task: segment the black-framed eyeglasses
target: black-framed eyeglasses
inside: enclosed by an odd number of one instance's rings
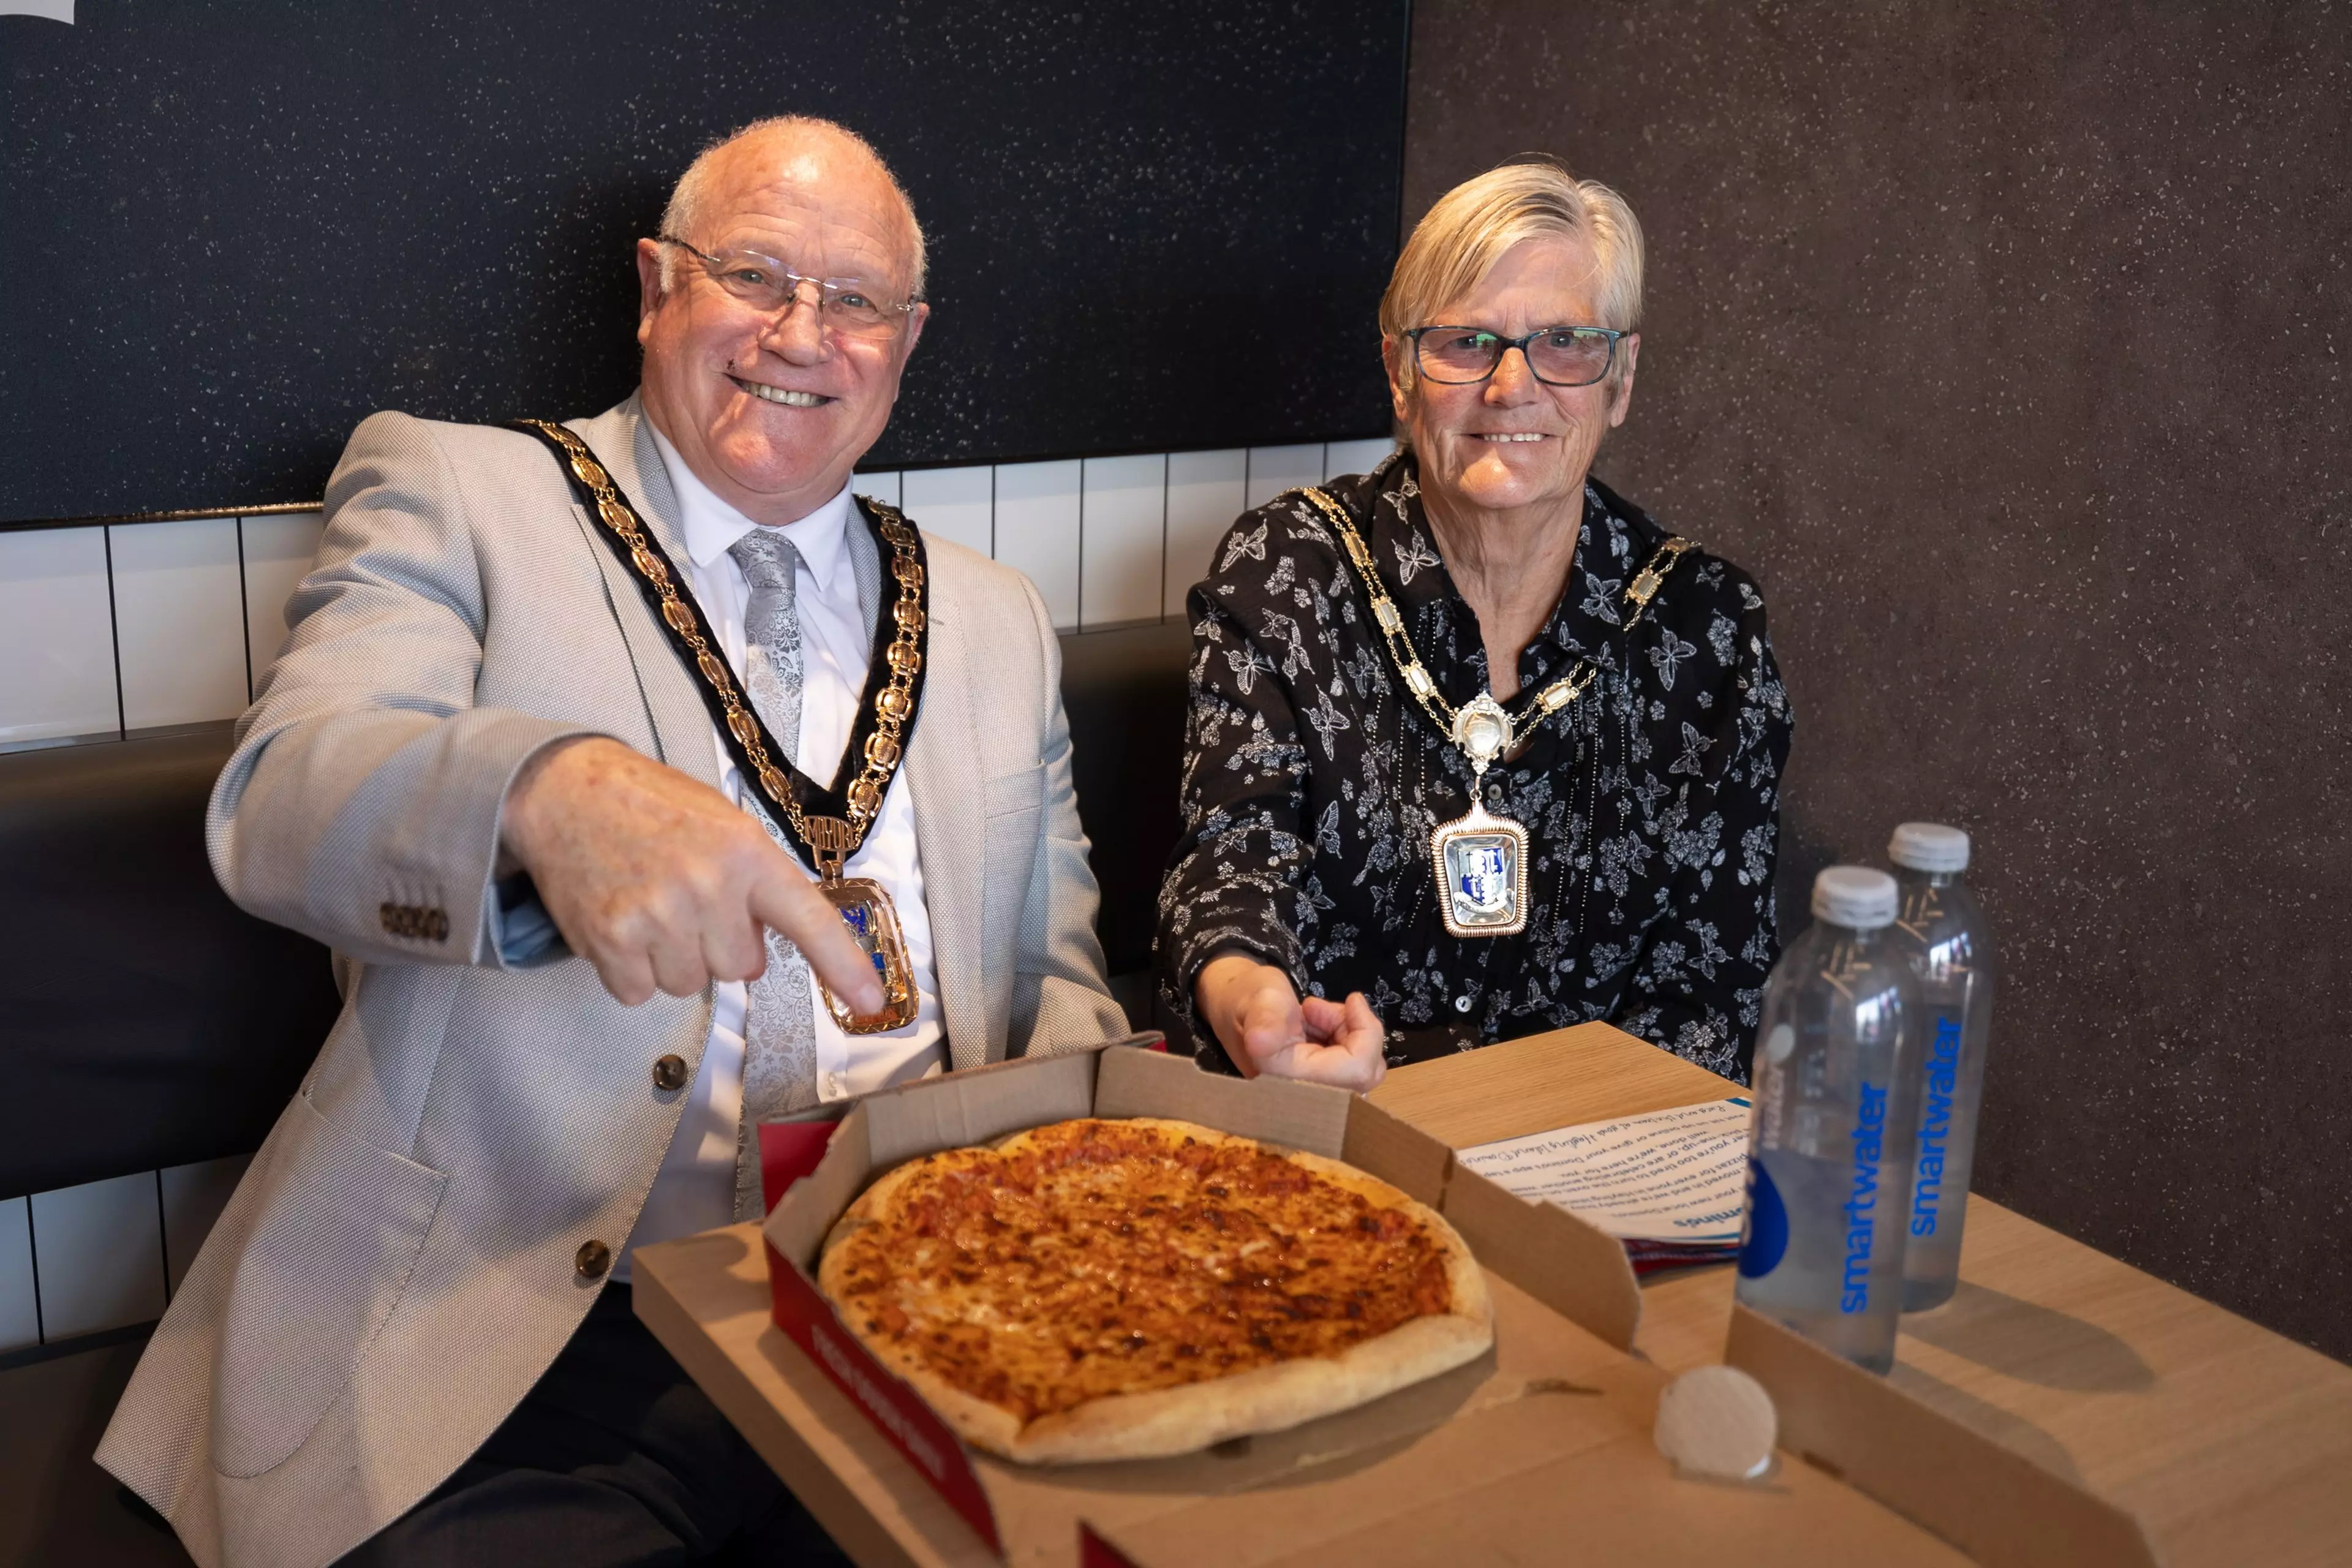
[[[694,256],[718,287],[762,313],[772,313],[804,301],[803,285],[815,286],[820,321],[840,332],[862,338],[892,339],[920,301],[913,298],[895,302],[885,300],[866,281],[856,279],[817,279],[795,273],[776,258],[748,249],[733,249],[713,256],[674,236],[656,236],[656,243],[677,247]]]
[[[1571,388],[1598,383],[1610,373],[1620,341],[1631,334],[1627,331],[1590,326],[1557,325],[1510,337],[1471,326],[1429,325],[1404,333],[1413,343],[1418,372],[1434,384],[1463,384],[1485,381],[1496,372],[1508,350],[1518,349],[1536,379],[1548,384]]]

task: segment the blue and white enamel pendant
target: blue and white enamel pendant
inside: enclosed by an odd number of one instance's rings
[[[1439,910],[1448,933],[1457,938],[1510,935],[1525,929],[1528,901],[1528,835],[1521,823],[1488,813],[1483,800],[1483,776],[1489,764],[1510,747],[1514,727],[1508,714],[1486,692],[1456,712],[1453,738],[1471,761],[1474,772],[1470,810],[1463,816],[1436,826],[1432,836],[1433,864],[1440,893]]]

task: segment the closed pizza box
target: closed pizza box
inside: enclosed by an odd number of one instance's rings
[[[1860,1442],[1923,1440],[1986,1485],[1984,1442],[1916,1404],[1890,1425],[1884,1409],[1857,1423],[1836,1368],[1751,1355],[1776,1393],[1830,1387],[1816,1429],[1803,1429],[1816,1463],[1784,1462],[1766,1484],[1730,1487],[1676,1476],[1650,1441],[1663,1373],[1629,1354],[1642,1300],[1621,1246],[1560,1209],[1526,1203],[1457,1164],[1446,1146],[1352,1095],[1314,1085],[1213,1076],[1155,1050],[1114,1047],[940,1078],[866,1098],[840,1121],[820,1162],[777,1201],[764,1227],[774,1320],[1005,1563],[1244,1565],[1578,1558],[1654,1562],[1960,1563],[1960,1552],[1833,1477],[1834,1456]],[[818,1290],[812,1275],[824,1235],[862,1190],[899,1162],[1069,1118],[1166,1116],[1348,1161],[1439,1210],[1465,1237],[1488,1275],[1497,1343],[1478,1361],[1349,1412],[1181,1458],[1075,1467],[1024,1468],[967,1447],[914,1392],[870,1357]],[[2093,1500],[2063,1486],[2028,1512],[2059,1519],[2061,1540],[2098,1544],[2067,1509]],[[1885,1477],[1865,1459],[1848,1472],[1866,1486]],[[2142,1561],[2095,1554],[2063,1561]]]

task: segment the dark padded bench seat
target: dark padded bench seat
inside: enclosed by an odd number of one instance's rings
[[[0,1198],[247,1152],[257,1147],[317,1051],[339,1005],[323,946],[243,914],[215,885],[205,852],[203,827],[207,795],[230,749],[226,728],[215,731],[0,755],[0,1062],[11,1089],[0,1100]]]
[[[226,727],[206,732],[0,754],[0,1060],[9,1089],[0,1099],[0,1199],[254,1150],[313,1059],[340,1005],[322,946],[238,911],[215,884],[202,842],[205,801],[231,745]],[[1064,636],[1065,691],[1074,738],[1074,774],[1104,899],[1099,925],[1112,974],[1133,973],[1148,963],[1159,875],[1176,835],[1176,783],[1185,699],[1186,628],[1180,623]]]

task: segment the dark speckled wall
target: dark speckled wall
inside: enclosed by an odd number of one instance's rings
[[[905,0],[887,5],[705,0],[438,0],[394,6],[245,0],[81,0],[74,23],[0,16],[0,521],[313,500],[353,423],[380,406],[464,420],[593,413],[635,382],[634,238],[653,227],[671,183],[705,142],[750,120],[791,111],[835,117],[871,138],[896,167],[930,234],[934,316],[874,466],[1305,441],[1379,434],[1387,417],[1377,358],[1361,338],[1394,252],[1407,0],[1315,7],[1276,0],[1174,0],[1148,6]]]
[[[2352,9],[2304,5],[1747,4],[1426,0],[1415,8],[1405,173],[1408,222],[1451,184],[1520,150],[1547,149],[1628,194],[1653,247],[1643,351],[1632,419],[1599,469],[1633,497],[1758,574],[1800,720],[1786,804],[1782,907],[1803,923],[1803,884],[1832,858],[1883,861],[1887,828],[1906,816],[1948,819],[1970,829],[2010,977],[1996,1016],[1980,1186],[2032,1215],[2341,1357],[2352,1356]]]

